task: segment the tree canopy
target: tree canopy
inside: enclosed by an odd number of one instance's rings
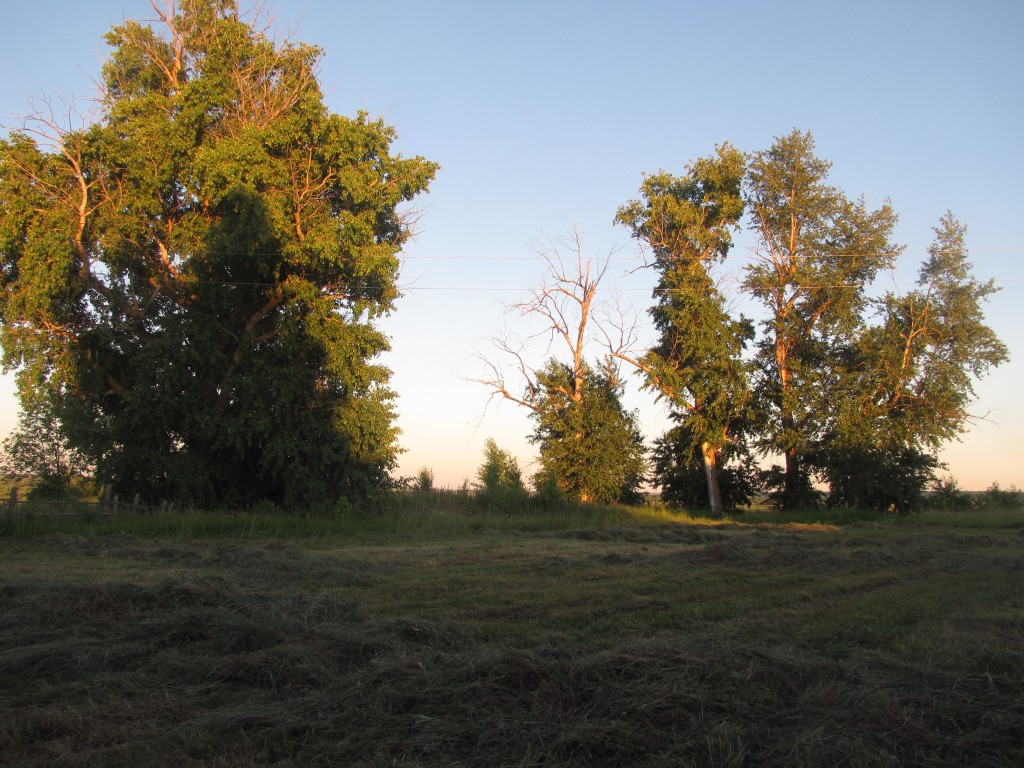
[[[703,465],[709,506],[716,511],[750,498],[762,483],[775,503],[790,508],[818,502],[816,480],[829,486],[829,503],[905,511],[917,506],[939,463],[934,452],[970,424],[974,381],[1007,358],[1006,348],[985,323],[982,304],[996,290],[992,282],[979,282],[971,275],[962,226],[950,212],[943,216],[914,291],[869,297],[879,271],[892,267],[903,249],[891,240],[897,217],[888,201],[876,209],[828,184],[831,163],[817,156],[811,133],[793,131],[763,150],[745,156],[726,144],[711,156],[692,162],[681,177],[662,172],[644,177],[641,199],[620,207],[616,221],[630,227],[652,259],[659,278],[650,312],[657,337],[642,353],[616,353],[643,372],[646,387],[670,403],[676,425],[655,443],[654,478],[668,501],[698,506],[699,466]],[[755,258],[746,266],[741,291],[763,306],[759,335],[745,318],[730,311],[711,270],[726,256],[745,210]],[[751,447],[764,458],[782,456],[785,466],[768,468],[754,483]],[[746,343],[757,338],[753,356],[745,354]],[[731,457],[732,464],[724,474],[717,464]]]
[[[673,431],[672,445],[687,435],[693,445],[681,447],[687,455],[696,448],[706,475],[708,504],[713,512],[722,513],[724,506],[719,480],[719,454],[736,438],[749,400],[746,366],[741,356],[746,343],[753,337],[753,327],[744,317],[731,317],[711,270],[727,256],[745,208],[741,193],[745,162],[742,153],[726,143],[712,156],[691,162],[686,174],[677,178],[663,171],[645,178],[641,188],[643,201],[634,200],[620,208],[615,221],[630,227],[636,237],[652,255],[659,276],[650,313],[659,338],[643,356],[619,355],[643,372],[646,387],[667,400],[681,426]]]
[[[373,322],[395,305],[399,250],[411,234],[402,206],[426,189],[436,170],[435,163],[391,154],[392,128],[363,114],[350,118],[328,112],[315,76],[320,50],[292,42],[278,44],[240,19],[235,0],[182,0],[174,13],[158,8],[158,29],[128,20],[105,36],[113,51],[103,70],[100,121],[74,130],[40,114],[0,144],[0,315],[5,367],[17,370],[19,393],[26,408],[44,391],[52,394],[68,440],[93,460],[99,477],[146,498],[178,497],[201,503],[246,503],[267,498],[288,505],[365,492],[383,483],[397,450],[388,370],[374,360],[390,346]]]
[[[766,428],[761,437],[761,449],[785,456],[783,484],[778,496],[783,506],[798,506],[807,502],[812,467],[808,456],[818,447],[851,374],[847,352],[863,329],[867,289],[879,271],[892,265],[901,248],[891,241],[897,218],[889,202],[874,210],[826,183],[831,164],[815,155],[811,133],[796,131],[776,139],[769,149],[752,153],[745,183],[749,222],[758,243],[755,262],[748,268],[744,287],[763,305],[767,313],[756,359],[756,392]]]

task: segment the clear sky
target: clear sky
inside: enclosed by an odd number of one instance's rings
[[[395,348],[386,361],[393,371],[405,451],[398,471],[408,476],[429,465],[439,485],[455,486],[473,477],[488,435],[531,465],[530,420],[511,403],[487,405],[487,390],[464,380],[483,373],[473,354],[504,328],[520,328],[502,309],[537,284],[543,272],[530,247],[578,228],[593,259],[615,254],[603,285],[643,312],[649,304],[653,275],[632,272],[641,262],[627,231],[611,223],[618,206],[636,196],[644,170],[682,173],[687,162],[726,140],[745,151],[761,150],[794,128],[813,132],[819,155],[833,161],[831,183],[879,205],[888,197],[901,216],[896,238],[907,250],[886,285],[910,286],[940,216],[949,208],[966,226],[976,277],[994,278],[1002,290],[987,304],[988,321],[1010,348],[1011,360],[977,385],[976,414],[988,416],[940,455],[964,488],[981,490],[993,482],[1024,487],[1024,335],[1024,233],[1021,228],[1024,106],[1024,4],[1016,0],[863,0],[859,3],[735,0],[731,3],[579,0],[389,0],[283,0],[277,4],[279,26],[326,50],[319,77],[331,110],[348,115],[361,108],[395,126],[402,154],[425,156],[443,166],[429,195],[421,199],[418,236],[406,253],[402,284],[407,288],[395,314],[384,323]],[[88,97],[107,50],[100,37],[113,23],[152,16],[148,0],[37,0],[5,4],[0,32],[0,113],[7,123],[26,111],[29,96]],[[664,412],[645,395],[632,390],[627,402],[640,410],[648,440],[664,429]],[[0,392],[0,434],[13,427],[17,412],[9,377]],[[740,275],[747,251],[740,247],[727,270]],[[736,307],[752,315],[756,307],[738,298]]]

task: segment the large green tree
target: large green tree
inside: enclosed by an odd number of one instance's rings
[[[938,463],[933,454],[942,444],[959,436],[972,419],[969,409],[974,397],[973,382],[1007,359],[1007,349],[984,320],[983,302],[997,290],[992,281],[980,282],[974,278],[965,240],[965,227],[948,211],[934,229],[935,238],[919,271],[916,289],[904,293],[888,292],[875,303],[879,321],[865,328],[852,349],[848,390],[833,403],[831,424],[822,451],[822,470],[838,503],[908,510],[920,504],[922,490],[932,478]]]
[[[321,51],[311,46],[275,43],[239,18],[235,0],[183,0],[165,9],[156,5],[157,29],[130,20],[105,36],[113,54],[104,66],[100,120],[74,131],[41,114],[0,144],[0,299],[5,367],[17,370],[20,393],[26,405],[44,389],[55,394],[65,434],[94,461],[99,476],[146,498],[179,497],[202,503],[245,503],[264,498],[296,504],[365,491],[383,482],[397,452],[388,370],[374,360],[389,346],[374,322],[394,307],[399,250],[410,234],[401,206],[426,189],[436,165],[391,154],[392,129],[381,122],[329,113],[314,74]]]
[[[650,312],[659,335],[656,344],[642,356],[619,354],[644,373],[645,387],[668,400],[680,424],[661,445],[662,453],[673,446],[683,453],[679,460],[686,464],[696,450],[704,470],[708,505],[717,514],[725,509],[719,480],[721,453],[738,435],[750,397],[742,350],[753,335],[753,326],[744,319],[731,316],[711,270],[727,256],[744,211],[741,188],[745,167],[744,155],[726,143],[711,156],[693,161],[681,178],[662,172],[646,176],[640,189],[643,198],[620,207],[616,221],[627,226],[651,255],[659,278]],[[680,442],[684,435],[690,443]]]
[[[767,314],[757,356],[757,391],[766,429],[761,449],[782,454],[786,462],[777,499],[786,507],[800,506],[809,499],[812,458],[828,431],[838,399],[848,394],[855,372],[848,363],[856,359],[850,353],[865,326],[866,290],[880,270],[889,267],[900,250],[891,240],[897,217],[888,202],[872,211],[863,200],[853,200],[826,182],[831,164],[815,155],[811,133],[795,131],[777,139],[770,148],[751,155],[746,183],[746,201],[750,224],[757,240],[757,258],[747,271],[745,286],[765,307]]]

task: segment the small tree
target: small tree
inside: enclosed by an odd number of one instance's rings
[[[508,452],[499,448],[493,438],[488,438],[485,444],[483,464],[477,469],[478,486],[485,494],[493,499],[507,499],[515,497],[526,497],[526,491],[519,466],[517,460]]]
[[[540,321],[542,327],[532,338],[547,336],[550,342],[561,342],[569,357],[564,363],[552,357],[540,370],[528,363],[527,342],[518,343],[508,338],[495,340],[499,351],[513,362],[523,391],[508,383],[502,364],[482,356],[490,375],[471,380],[489,387],[492,397],[499,397],[529,409],[536,425],[530,440],[540,446],[542,468],[534,478],[535,488],[551,487],[552,482],[569,500],[588,501],[628,500],[635,496],[644,475],[644,447],[634,416],[621,408],[621,384],[616,367],[608,364],[602,372],[595,371],[586,360],[586,345],[591,339],[598,286],[607,269],[608,261],[596,268],[584,257],[581,237],[576,232],[571,239],[553,241],[548,248],[537,251],[548,271],[544,283],[525,301],[512,307],[526,320]]]
[[[85,456],[68,443],[62,432],[61,425],[49,404],[45,402],[37,407],[20,414],[17,427],[3,443],[3,453],[0,459],[0,471],[16,480],[35,479],[35,485],[28,496],[38,498],[51,498],[65,496],[71,491],[74,481],[91,474],[91,467]]]
[[[637,424],[637,414],[624,409],[621,402],[622,389],[615,367],[600,372],[585,364],[578,397],[574,397],[575,371],[570,367],[551,359],[545,368],[538,372],[533,403],[534,431],[529,440],[539,446],[541,470],[534,479],[534,485],[539,488],[553,482],[568,499],[582,502],[637,501],[645,472],[645,446]]]
[[[414,489],[419,492],[426,493],[432,491],[434,487],[434,471],[428,467],[424,466],[418,472],[413,481]]]

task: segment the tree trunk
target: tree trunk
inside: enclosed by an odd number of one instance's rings
[[[717,459],[717,448],[706,441],[701,444],[703,465],[706,479],[709,503],[712,514],[719,515],[724,514],[724,510],[719,479],[719,471]]]
[[[794,429],[795,419],[793,409],[791,386],[792,374],[788,364],[788,349],[779,325],[776,325],[775,349],[776,363],[779,375],[780,393],[780,423],[782,434],[787,441],[791,439]],[[785,448],[785,470],[782,501],[782,509],[792,509],[799,505],[800,483],[800,469],[799,458],[794,448]]]
[[[793,509],[799,506],[802,501],[801,476],[800,462],[795,450],[791,448],[785,452],[785,473],[784,484],[783,509]]]

